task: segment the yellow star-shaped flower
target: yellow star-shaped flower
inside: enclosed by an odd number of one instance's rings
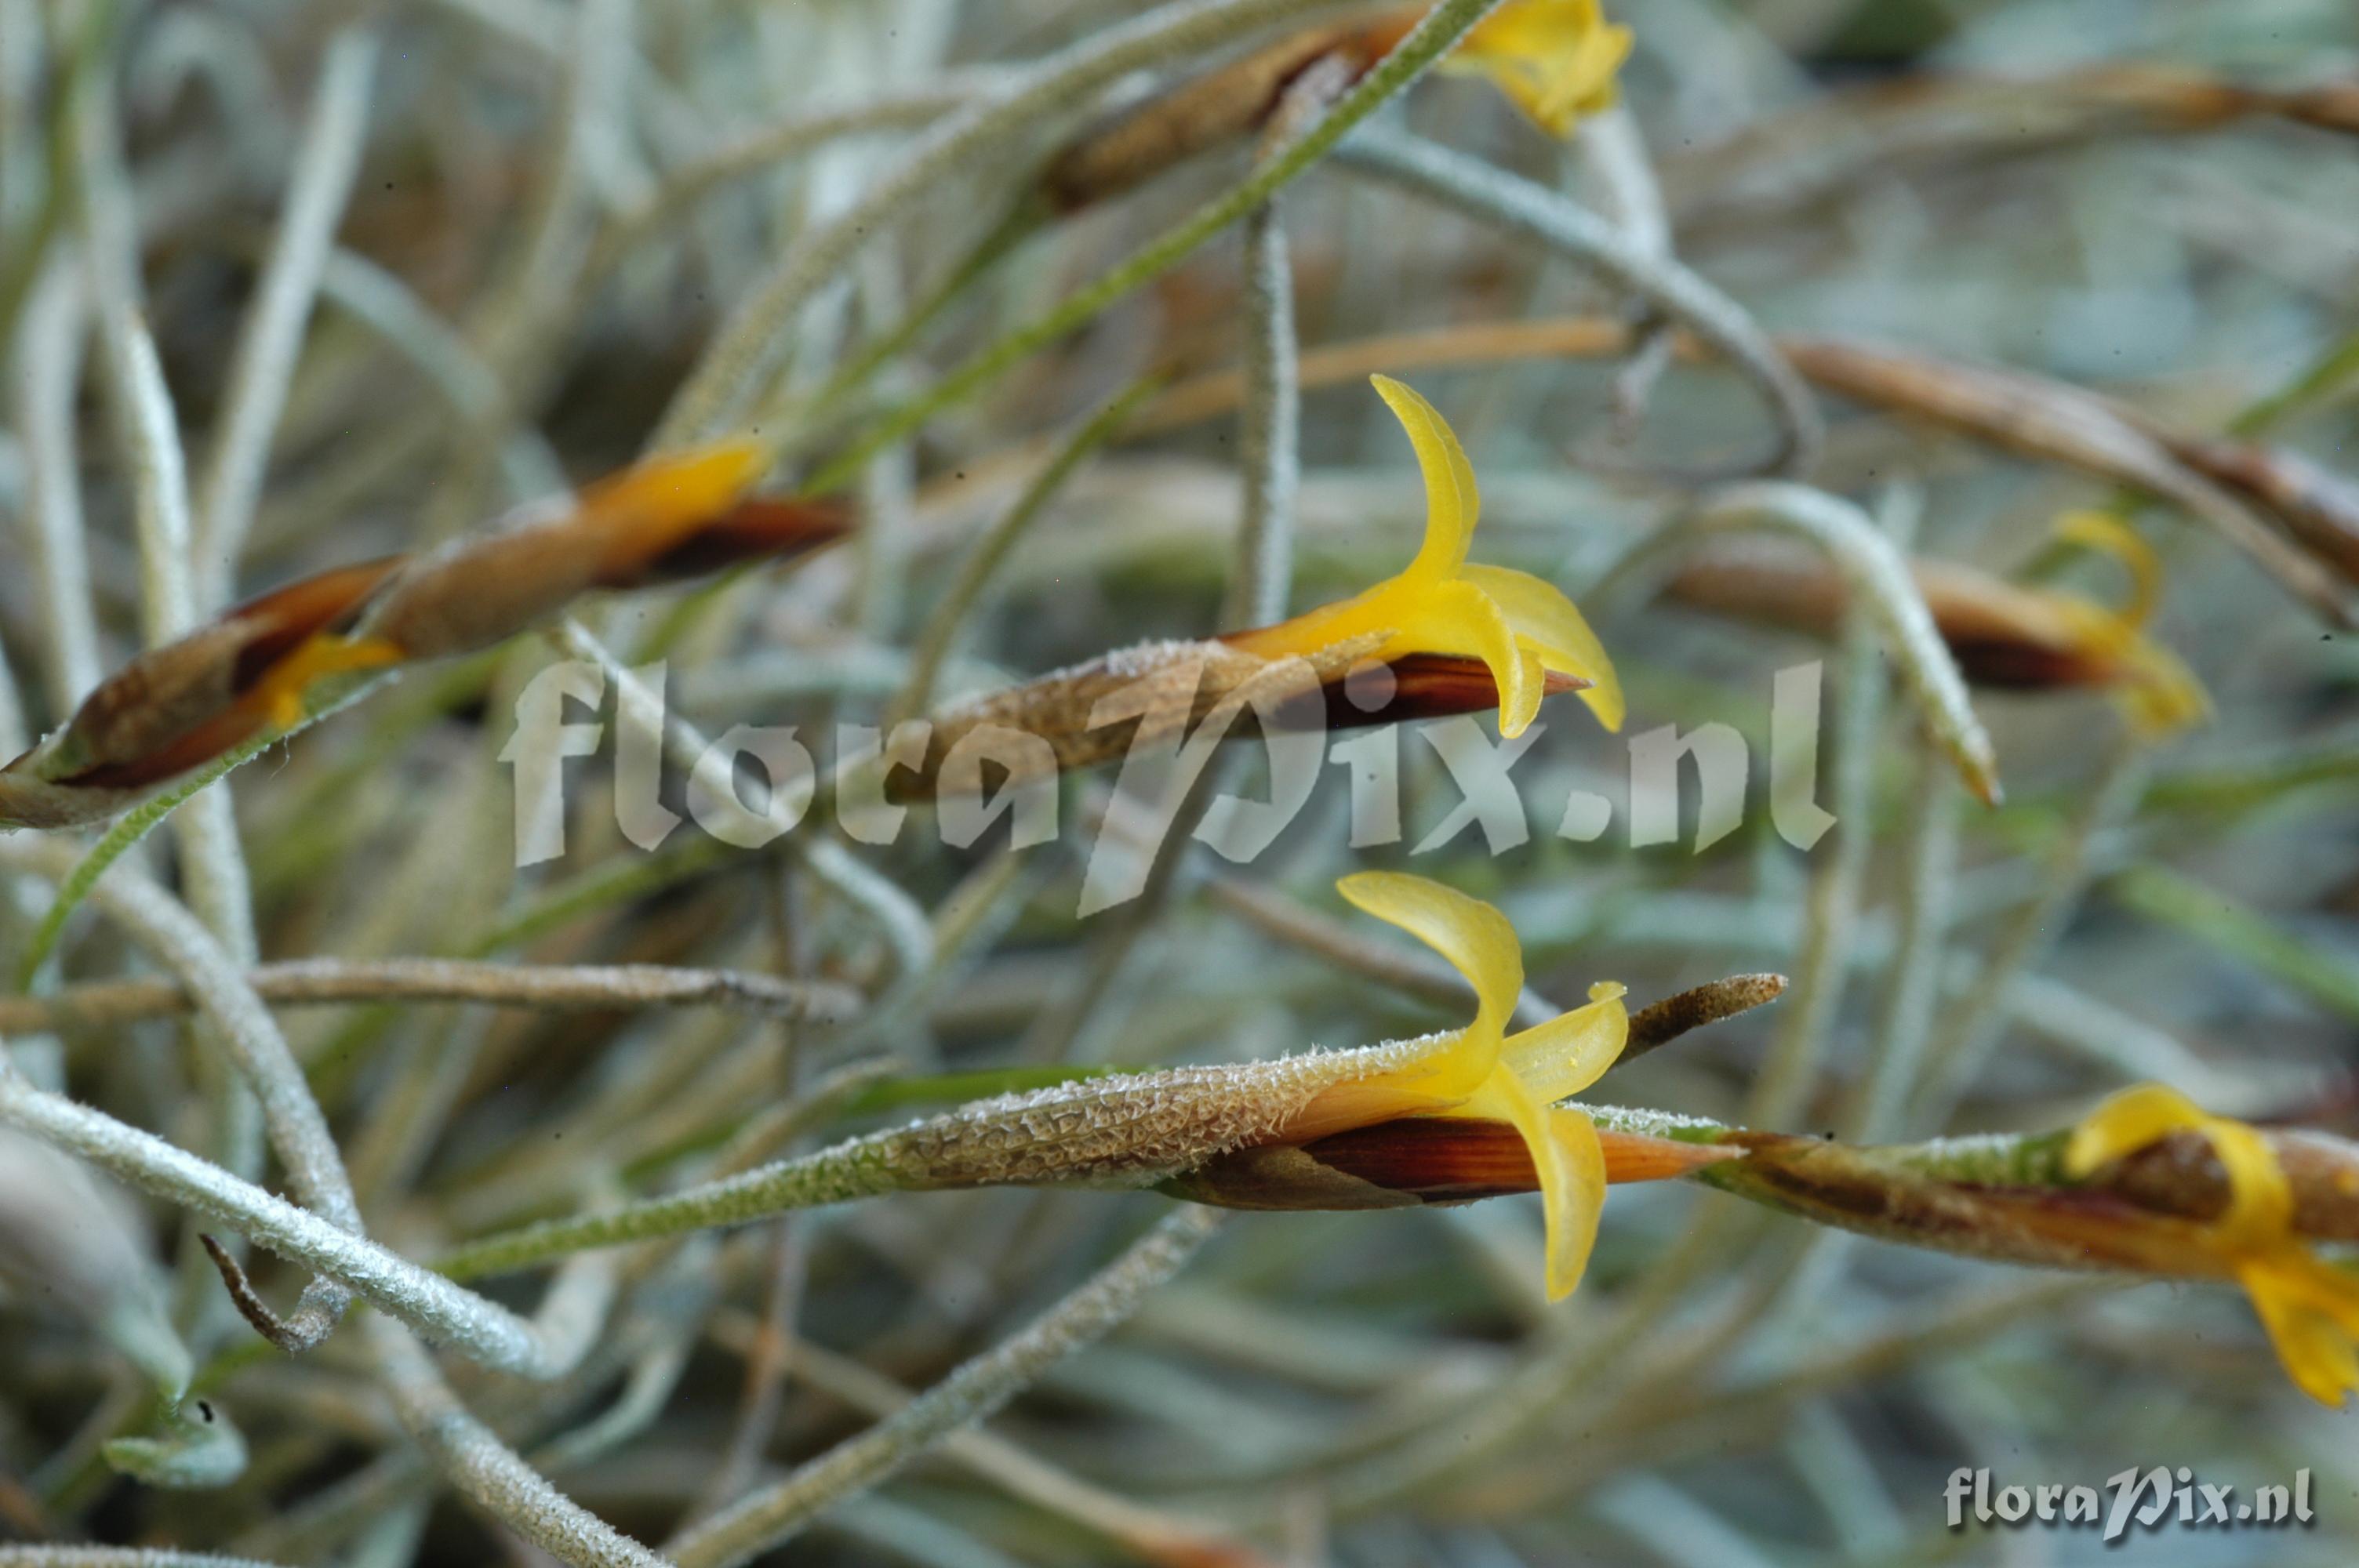
[[[1633,36],[1628,27],[1605,22],[1598,0],[1508,0],[1475,27],[1442,62],[1441,70],[1456,74],[1481,75],[1492,81],[1535,124],[1554,136],[1570,136],[1580,118],[1611,107],[1616,100],[1615,73],[1632,50]]]
[[[1347,876],[1337,886],[1352,904],[1419,937],[1451,964],[1476,991],[1479,1011],[1471,1024],[1438,1039],[1406,1066],[1329,1087],[1288,1123],[1282,1137],[1288,1142],[1307,1142],[1333,1133],[1412,1116],[1492,1120],[1514,1126],[1530,1152],[1543,1196],[1547,1232],[1546,1283],[1550,1299],[1562,1299],[1578,1285],[1594,1241],[1606,1183],[1605,1161],[1595,1129],[1583,1112],[1557,1103],[1592,1086],[1620,1054],[1628,1037],[1622,987],[1609,982],[1592,987],[1589,1005],[1510,1036],[1504,1032],[1522,993],[1524,978],[1519,942],[1505,916],[1493,906],[1422,877],[1374,871]]]
[[[1511,738],[1525,730],[1538,711],[1550,671],[1590,682],[1579,694],[1609,730],[1618,730],[1625,712],[1612,663],[1578,610],[1560,590],[1536,576],[1509,568],[1469,564],[1465,557],[1479,517],[1479,494],[1472,467],[1453,432],[1433,406],[1407,384],[1376,375],[1372,383],[1404,427],[1416,451],[1427,491],[1428,511],[1425,537],[1417,557],[1402,573],[1355,596],[1269,627],[1225,635],[1227,644],[1268,658],[1305,655],[1361,636],[1381,636],[1371,656],[1380,660],[1423,653],[1479,658],[1489,668],[1498,691],[1500,732]]]
[[[2206,1244],[2222,1269],[2244,1287],[2288,1375],[2306,1394],[2332,1408],[2359,1389],[2359,1276],[2318,1259],[2293,1229],[2294,1206],[2291,1189],[2275,1152],[2256,1130],[2244,1122],[2212,1115],[2168,1087],[2147,1084],[2113,1095],[2074,1130],[2066,1151],[2065,1167],[2076,1179],[2180,1130],[2202,1136],[2227,1172],[2231,1195],[2228,1208],[2207,1230]]]

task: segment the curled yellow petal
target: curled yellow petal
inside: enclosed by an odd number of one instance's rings
[[[2151,1144],[2173,1131],[2199,1127],[2210,1118],[2188,1098],[2164,1085],[2147,1084],[2123,1090],[2107,1098],[2071,1130],[2063,1159],[2067,1173],[2077,1179],[2084,1178],[2099,1167]]]
[[[1625,716],[1625,703],[1614,666],[1596,636],[1572,601],[1553,585],[1527,572],[1504,568],[1471,564],[1461,570],[1462,579],[1483,591],[1500,607],[1518,644],[1538,654],[1546,669],[1587,679],[1592,685],[1577,694],[1609,732],[1618,732]]]
[[[2324,1405],[2339,1408],[2349,1394],[2359,1391],[2359,1280],[2302,1252],[2257,1260],[2240,1267],[2236,1272],[2288,1377],[2308,1395]]]
[[[1597,0],[1507,0],[1474,28],[1441,66],[1449,72],[1486,77],[1544,132],[1561,137],[1571,134],[1579,119],[1611,106],[1616,98],[1614,77],[1635,42],[1629,28],[1606,22]]]
[[[2177,1130],[2193,1131],[2206,1140],[2226,1172],[2230,1186],[2230,1206],[2209,1229],[2211,1240],[2249,1297],[2288,1377],[2310,1396],[2333,1407],[2359,1390],[2359,1276],[2318,1259],[2293,1230],[2294,1206],[2291,1189],[2275,1152],[2258,1131],[2241,1121],[2211,1114],[2166,1087],[2148,1084],[2114,1095],[2075,1129],[2065,1152],[2066,1172],[2079,1177]]]
[[[1495,1073],[1453,1116],[1476,1116],[1515,1126],[1531,1156],[1542,1195],[1547,1240],[1546,1285],[1549,1300],[1561,1300],[1577,1287],[1593,1247],[1606,1184],[1603,1152],[1593,1125],[1582,1112],[1553,1107],[1510,1073]]]
[[[2087,510],[2063,513],[2053,527],[2060,541],[2109,557],[2125,568],[2131,587],[2127,602],[2118,611],[2068,592],[2050,596],[2071,642],[2096,666],[2110,671],[2119,697],[2133,724],[2144,734],[2158,737],[2208,719],[2212,708],[2202,686],[2177,656],[2144,633],[2161,595],[2162,568],[2150,544],[2129,524],[2114,513]]]
[[[1290,1136],[1303,1137],[1422,1113],[1453,1112],[1496,1076],[1505,1025],[1519,1000],[1524,980],[1519,944],[1511,926],[1495,907],[1428,879],[1403,873],[1367,871],[1343,877],[1336,887],[1353,905],[1418,937],[1446,959],[1477,993],[1477,1017],[1466,1027],[1441,1037],[1406,1066],[1325,1089],[1288,1127]]]
[[[2067,1173],[2081,1178],[2103,1164],[2139,1150],[2173,1131],[2190,1130],[2206,1139],[2227,1173],[2232,1204],[2215,1227],[2223,1237],[2258,1244],[2286,1239],[2289,1234],[2293,1212],[2291,1191],[2275,1155],[2260,1134],[2245,1123],[2210,1114],[2183,1095],[2165,1086],[2149,1083],[2114,1094],[2075,1129],[2066,1149]]]
[[[1618,1057],[1627,1042],[1628,1023],[1622,986],[1608,982],[1593,987],[1591,1004],[1508,1037],[1503,1047],[1503,1065],[1544,1102],[1553,1104],[1591,1087]]]
[[[1419,938],[1451,963],[1475,990],[1479,1007],[1471,1032],[1500,1039],[1524,987],[1519,941],[1506,917],[1491,905],[1430,880],[1405,873],[1368,871],[1349,875],[1338,881],[1338,892],[1355,907]]]
[[[2114,513],[2082,509],[2063,514],[2056,519],[2053,529],[2058,540],[2112,557],[2122,565],[2131,579],[2130,602],[2117,612],[2121,620],[2136,630],[2147,625],[2160,597],[2161,566],[2150,544],[2133,526]]]
[[[1550,1103],[1593,1083],[1621,1050],[1628,1030],[1619,986],[1597,987],[1591,1005],[1515,1036],[1504,1049],[1492,1051],[1493,1067],[1466,1099],[1445,1114],[1500,1120],[1516,1127],[1531,1154],[1543,1195],[1549,1240],[1547,1277],[1550,1299],[1560,1299],[1576,1287],[1593,1243],[1605,1183],[1603,1150],[1586,1116]],[[1484,1036],[1495,1040],[1522,992],[1523,968],[1519,945],[1506,917],[1485,903],[1424,878],[1397,873],[1365,872],[1343,879],[1339,887],[1350,903],[1425,940],[1460,970],[1478,992],[1478,1017],[1466,1032],[1469,1048]]]
[[[1479,492],[1472,466],[1452,429],[1427,399],[1402,382],[1380,374],[1370,377],[1373,385],[1408,433],[1418,460],[1429,499],[1425,532],[1419,553],[1398,580],[1442,581],[1457,574],[1465,560],[1480,512]]]
[[[2212,712],[2211,702],[2201,684],[2176,655],[2114,612],[2082,599],[2059,595],[2054,605],[2068,629],[2068,635],[2085,658],[2110,673],[2115,693],[2132,722],[2142,734],[2156,738],[2206,720]]]

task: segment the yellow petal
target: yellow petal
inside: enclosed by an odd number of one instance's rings
[[[2207,719],[2212,708],[2201,684],[2173,654],[2143,634],[2159,597],[2162,573],[2158,559],[2145,537],[2115,513],[2085,510],[2066,513],[2057,519],[2053,532],[2064,542],[2114,557],[2127,571],[2131,587],[2129,601],[2118,611],[2077,595],[2059,593],[2052,596],[2066,621],[2069,634],[2093,661],[2118,672],[2116,691],[2134,725],[2144,735],[2158,737]]]
[[[2320,1271],[2327,1268],[2304,1255],[2256,1261],[2237,1272],[2287,1375],[2307,1394],[2327,1407],[2341,1408],[2349,1393],[2359,1391],[2359,1325],[2350,1320],[2353,1309],[2359,1306],[2359,1285],[2344,1275],[2341,1288],[2342,1314],[2319,1304],[2312,1283],[2302,1280],[2290,1265],[2304,1264]]]
[[[1593,1003],[1508,1037],[1503,1047],[1502,1065],[1544,1103],[1552,1103],[1582,1092],[1594,1083],[1620,1054],[1627,1041],[1627,1015],[1621,986],[1610,983],[1592,988]]]
[[[2231,1189],[2231,1206],[2215,1227],[2225,1239],[2241,1244],[2281,1237],[2288,1230],[2292,1214],[2292,1195],[2277,1158],[2259,1133],[2244,1123],[2209,1114],[2179,1092],[2160,1085],[2143,1085],[2113,1095],[2074,1130],[2064,1156],[2067,1173],[2080,1178],[2101,1165],[2147,1146],[2172,1131],[2193,1130],[2205,1138],[2226,1171]]]
[[[1417,592],[1395,616],[1401,623],[1387,652],[1422,651],[1479,657],[1488,666],[1499,693],[1498,719],[1501,735],[1511,739],[1522,733],[1536,717],[1546,689],[1542,658],[1520,647],[1498,603],[1473,584],[1459,580],[1434,584]]]
[[[2054,523],[2054,533],[2061,541],[2112,557],[2122,564],[2131,579],[2131,600],[2117,616],[2134,630],[2145,627],[2160,596],[2161,570],[2158,557],[2145,537],[2117,514],[2108,512],[2084,510],[2064,513]]]
[[[1597,0],[1508,0],[1476,27],[1441,65],[1447,72],[1485,76],[1541,129],[1559,137],[1570,135],[1582,116],[1607,108],[1615,101],[1614,76],[1635,41],[1629,28],[1605,23]]]
[[[1578,694],[1609,732],[1618,732],[1625,715],[1625,704],[1615,672],[1599,640],[1571,600],[1553,585],[1531,574],[1511,568],[1470,564],[1461,568],[1460,577],[1481,589],[1499,606],[1516,639],[1538,654],[1546,669],[1588,680],[1593,684]]]
[[[2067,1173],[2077,1179],[2085,1177],[2100,1166],[2151,1144],[2170,1132],[2199,1126],[2207,1115],[2189,1098],[2166,1086],[2147,1084],[2123,1090],[2109,1097],[2073,1129],[2063,1158]]]
[[[577,500],[575,515],[585,524],[609,526],[648,543],[651,553],[658,553],[673,536],[713,519],[739,500],[762,476],[771,460],[767,447],[751,438],[732,438],[648,459],[582,490]]]
[[[1367,871],[1344,877],[1337,884],[1339,892],[1355,907],[1414,935],[1442,956],[1473,987],[1479,1005],[1476,1018],[1468,1033],[1499,1040],[1523,990],[1523,969],[1519,942],[1506,917],[1493,906],[1426,878],[1405,873]]]
[[[312,636],[274,665],[243,700],[262,709],[272,730],[288,732],[299,727],[308,715],[307,694],[315,684],[335,675],[390,667],[404,662],[402,650],[384,639],[322,633]]]
[[[1472,466],[1453,431],[1430,402],[1404,383],[1380,374],[1370,377],[1373,385],[1402,425],[1414,448],[1426,487],[1428,506],[1424,536],[1419,552],[1401,578],[1447,579],[1456,574],[1463,563],[1479,517],[1479,493]]]
[[[2212,708],[2202,685],[2177,656],[2113,611],[2084,599],[2059,594],[2052,600],[2071,640],[2098,668],[2110,672],[2115,693],[2141,734],[2156,738],[2208,719]]]
[[[1511,1075],[1502,1072],[1495,1076],[1454,1114],[1507,1122],[1518,1130],[1532,1158],[1543,1199],[1547,1238],[1546,1286],[1549,1300],[1562,1300],[1578,1286],[1593,1247],[1605,1189],[1605,1160],[1593,1124],[1581,1111],[1551,1107]]]
[[[2211,1115],[2166,1087],[2148,1085],[2115,1094],[2076,1129],[2065,1152],[2067,1172],[2081,1175],[2175,1130],[2195,1130],[2207,1140],[2227,1173],[2231,1189],[2229,1208],[2207,1232],[2247,1293],[2288,1377],[2310,1397],[2335,1408],[2359,1388],[2359,1276],[2317,1259],[2292,1228],[2294,1210],[2290,1187],[2274,1152],[2257,1130],[2237,1120]]]

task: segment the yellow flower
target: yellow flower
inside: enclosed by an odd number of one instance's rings
[[[1508,0],[1474,28],[1440,66],[1447,72],[1486,76],[1541,129],[1559,137],[1571,135],[1578,119],[1611,107],[1616,99],[1614,75],[1632,49],[1633,35],[1628,27],[1605,22],[1598,0]]]
[[[1428,494],[1427,529],[1418,556],[1402,573],[1358,595],[1269,627],[1225,635],[1227,644],[1268,658],[1311,654],[1360,636],[1381,635],[1371,656],[1381,660],[1422,654],[1478,657],[1488,667],[1497,688],[1501,732],[1511,738],[1523,732],[1538,711],[1551,671],[1591,682],[1579,695],[1609,730],[1619,729],[1625,708],[1613,666],[1578,609],[1554,586],[1527,572],[1466,563],[1469,543],[1479,518],[1479,497],[1473,470],[1457,438],[1433,406],[1403,383],[1376,375],[1372,383],[1403,425],[1417,453]]]
[[[2244,1287],[2288,1375],[2305,1393],[2329,1407],[2341,1407],[2347,1394],[2359,1390],[2359,1276],[2318,1259],[2293,1229],[2294,1196],[2275,1152],[2256,1130],[2239,1121],[2212,1115],[2165,1086],[2145,1085],[2112,1096],[2074,1130],[2065,1154],[2066,1170],[2077,1178],[2178,1130],[2194,1131],[2208,1142],[2228,1174],[2231,1198],[2226,1211],[2208,1227],[2207,1240],[2223,1269]]]
[[[2115,557],[2131,576],[2129,602],[2118,611],[2077,596],[2054,595],[2056,607],[2075,643],[2095,663],[2117,670],[2117,690],[2133,722],[2146,733],[2158,735],[2204,721],[2211,712],[2208,697],[2198,680],[2174,654],[2144,634],[2159,596],[2161,574],[2158,560],[2144,537],[2118,516],[2106,512],[2075,511],[2059,517],[2054,529],[2060,541]]]
[[[1439,1040],[1406,1067],[1330,1087],[1288,1121],[1281,1136],[1291,1144],[1412,1115],[1498,1121],[1514,1127],[1530,1152],[1543,1196],[1547,1232],[1546,1283],[1550,1299],[1561,1299],[1577,1286],[1594,1241],[1606,1181],[1604,1158],[1595,1129],[1583,1112],[1556,1103],[1590,1087],[1618,1056],[1627,1038],[1622,986],[1606,982],[1591,988],[1591,1004],[1511,1036],[1504,1033],[1524,988],[1519,942],[1506,918],[1494,907],[1424,878],[1392,872],[1361,872],[1342,879],[1337,888],[1352,904],[1419,937],[1447,959],[1474,989],[1479,1007],[1473,1022]]]

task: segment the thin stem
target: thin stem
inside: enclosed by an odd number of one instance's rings
[[[17,989],[28,991],[60,939],[71,917],[109,870],[181,806],[284,737],[267,732],[242,743],[177,784],[119,818],[59,883],[55,899],[27,944],[16,976]]]
[[[550,1220],[466,1243],[436,1261],[440,1274],[457,1280],[510,1271],[578,1252],[743,1223],[803,1208],[823,1206],[908,1189],[911,1176],[896,1162],[890,1147],[872,1140],[858,1140],[603,1213]]]
[[[1187,1262],[1216,1227],[1218,1216],[1191,1206],[1166,1217],[1122,1256],[1016,1335],[971,1360],[892,1416],[667,1544],[678,1568],[733,1568],[792,1539],[825,1510],[871,1490],[951,1435],[987,1420],[1058,1362],[1103,1337]]]
[[[143,321],[125,305],[102,310],[119,444],[134,474],[135,514],[139,548],[144,630],[150,649],[188,635],[198,621],[199,600],[193,563],[193,522],[178,416],[151,338]],[[176,825],[188,899],[232,965],[249,968],[258,953],[250,881],[229,792],[203,794]],[[234,1173],[252,1176],[260,1169],[261,1141],[253,1106],[236,1082],[225,1078],[212,1087],[223,1162]],[[307,1328],[323,1336],[345,1303],[332,1290],[315,1301]],[[128,256],[123,265],[136,272],[136,256]]]
[[[566,1563],[604,1568],[663,1568],[665,1560],[619,1533],[566,1497],[464,1408],[407,1328],[380,1318],[368,1326],[382,1378],[404,1425],[458,1491],[536,1545]]]
[[[966,106],[998,83],[995,74],[961,74],[842,107],[818,107],[746,133],[666,173],[658,188],[633,208],[614,218],[598,237],[584,265],[578,287],[593,287],[642,244],[679,224],[703,199],[725,184],[773,168],[801,153],[838,139],[866,134],[920,129]]]
[[[1867,610],[1934,736],[1976,797],[1995,806],[2001,795],[1994,744],[1972,705],[1964,679],[1909,571],[1907,558],[1857,506],[1825,492],[1796,484],[1757,481],[1728,487],[1708,497],[1695,511],[1655,531],[1614,565],[1601,593],[1701,536],[1763,527],[1794,535],[1821,549],[1843,576],[1856,600]]]
[[[1804,934],[1793,990],[1780,1014],[1779,1026],[1745,1103],[1745,1119],[1751,1126],[1788,1127],[1807,1105],[1846,989],[1849,953],[1873,840],[1875,761],[1884,708],[1885,678],[1871,618],[1856,605],[1847,612],[1840,653],[1832,786],[1832,845],[1813,875],[1804,903]]]
[[[1883,1141],[1897,1134],[1901,1109],[1919,1074],[1940,999],[1941,968],[1949,933],[1951,884],[1956,870],[1961,800],[1937,754],[1924,748],[1908,831],[1908,851],[1900,903],[1897,946],[1874,1035],[1869,1064],[1843,1122],[1844,1136],[1857,1141]]]
[[[221,940],[217,930],[152,883],[126,873],[91,885],[91,896],[160,964],[178,976],[237,1073],[223,1088],[237,1101],[223,1108],[225,1175],[254,1173],[260,1162],[241,1125],[255,1112],[238,1108],[250,1090],[261,1124],[303,1203],[332,1225],[357,1235],[363,1230],[358,1206],[328,1124],[272,1016],[241,977],[252,943],[250,917],[242,950]],[[326,1338],[349,1305],[349,1293],[331,1281],[317,1279],[306,1287],[294,1314],[282,1325],[255,1314],[255,1324],[291,1353],[310,1348]],[[88,860],[77,862],[68,843],[43,840],[26,846],[0,845],[0,856],[64,882],[81,875]],[[223,1272],[235,1286],[234,1262]],[[217,1265],[228,1255],[215,1251]]]
[[[255,1559],[168,1548],[105,1546],[0,1544],[0,1568],[279,1568]]]
[[[734,758],[712,747],[699,731],[576,620],[568,618],[555,633],[560,645],[575,657],[595,663],[615,686],[617,720],[657,737],[666,755],[718,798],[735,799]],[[890,944],[904,975],[921,973],[930,960],[931,927],[925,911],[905,891],[831,837],[788,831],[780,840],[783,848],[821,881],[867,913]]]
[[[303,333],[364,146],[370,86],[378,46],[372,33],[357,30],[342,33],[327,48],[273,248],[233,355],[223,413],[205,477],[194,542],[198,603],[208,612],[226,601],[264,481],[273,434],[280,422]]]
[[[1989,953],[1962,1001],[1949,1013],[1930,1046],[1909,1107],[1915,1126],[1943,1126],[1998,1043],[2007,1017],[2004,1000],[2017,974],[2035,966],[2058,939],[2068,914],[2086,889],[2095,841],[2130,816],[2144,788],[2148,749],[2125,728],[2087,789],[2084,805],[2055,847],[2038,896],[2017,910]]]
[[[0,1077],[0,1119],[95,1164],[142,1191],[195,1211],[236,1230],[257,1244],[344,1285],[362,1299],[482,1364],[527,1378],[546,1379],[565,1375],[572,1362],[532,1324],[366,1239],[350,1233],[139,1129],[7,1076]]]
[[[271,1139],[296,1191],[315,1212],[347,1229],[358,1229],[359,1217],[332,1135],[271,1014],[217,939],[181,903],[150,881],[123,871],[96,887],[92,900],[157,962],[177,977],[180,995],[212,1025],[244,1076],[261,1099]],[[0,841],[0,863],[56,880],[80,871],[71,845],[55,840]]]
[[[1234,1568],[1256,1568],[1266,1561],[1241,1541],[1190,1517],[1153,1508],[1105,1489],[987,1430],[973,1427],[950,1434],[941,1444],[942,1455],[1021,1500],[1080,1524],[1125,1546],[1150,1563],[1234,1564]],[[800,1380],[874,1418],[889,1418],[906,1409],[916,1396],[895,1381],[857,1362],[802,1341],[786,1347],[787,1365]]]
[[[1248,216],[1244,225],[1245,273],[1245,401],[1240,412],[1239,461],[1244,482],[1234,567],[1223,609],[1223,624],[1241,628],[1271,624],[1285,613],[1292,573],[1295,497],[1299,486],[1299,395],[1292,275],[1286,232],[1276,204],[1266,203]]]
[[[1372,131],[1355,138],[1338,154],[1344,166],[1389,180],[1479,219],[1520,233],[1608,277],[1694,332],[1756,384],[1777,423],[1777,441],[1767,459],[1743,470],[1806,475],[1814,464],[1822,438],[1822,421],[1808,385],[1741,306],[1676,260],[1649,251],[1621,229],[1553,191],[1483,162],[1406,135]]]
[[[38,579],[47,641],[47,692],[53,714],[60,719],[71,712],[98,683],[103,672],[82,513],[74,416],[85,317],[83,290],[71,265],[61,259],[49,266],[35,294],[19,360],[15,403],[27,468],[24,520],[30,533],[26,544]]]
[[[546,1011],[712,1007],[828,1022],[851,1022],[861,1011],[859,993],[832,983],[784,981],[756,973],[651,966],[532,966],[440,958],[343,959],[320,958],[259,966],[244,976],[258,998],[274,1006],[321,1006],[398,1000],[448,1002]],[[63,1028],[96,1029],[186,1013],[198,1004],[186,985],[162,980],[121,980],[82,986],[44,997],[0,998],[0,1032],[43,1033]]]
[[[1840,640],[1832,785],[1834,842],[1812,880],[1804,905],[1804,937],[1797,966],[1798,978],[1759,1076],[1745,1104],[1745,1119],[1754,1126],[1788,1127],[1807,1103],[1846,989],[1849,951],[1858,920],[1860,898],[1873,844],[1876,749],[1882,728],[1886,684],[1873,617],[1861,604],[1845,611]],[[1894,487],[1884,501],[1882,524],[1894,548],[1905,557],[1918,524],[1922,497],[1911,488]]]
[[[910,656],[908,677],[889,710],[896,722],[923,713],[931,704],[940,675],[961,632],[1005,560],[1064,486],[1095,450],[1120,431],[1146,398],[1162,389],[1163,378],[1152,374],[1134,382],[1077,429],[1054,454],[1012,505],[971,548],[948,590],[926,617]]]
[[[16,677],[7,662],[5,647],[0,647],[0,753],[14,755],[24,749],[29,739]]]
[[[932,193],[990,166],[1029,140],[1042,121],[1082,106],[1102,89],[1131,72],[1186,59],[1245,32],[1318,8],[1332,0],[1185,0],[1100,31],[1034,66],[922,138],[858,201],[831,222],[799,237],[774,270],[735,308],[669,407],[652,444],[658,449],[683,445],[725,427],[772,363],[804,307],[874,238],[914,214]],[[868,453],[843,470],[856,473]],[[871,449],[893,445],[902,432]]]
[[[2260,913],[2205,885],[2158,866],[2142,864],[2125,871],[2109,881],[2104,891],[2125,905],[2237,957],[2292,985],[2345,1018],[2359,1018],[2359,966],[2347,948],[2307,941],[2285,930]]]
[[[1262,163],[1248,177],[1038,318],[987,344],[929,390],[886,413],[865,435],[811,478],[808,488],[822,493],[858,470],[869,455],[907,438],[943,409],[957,404],[1029,356],[1081,328],[1125,296],[1172,268],[1209,240],[1245,217],[1319,161],[1375,110],[1411,84],[1495,5],[1498,0],[1441,0],[1406,38],[1292,145]]]

